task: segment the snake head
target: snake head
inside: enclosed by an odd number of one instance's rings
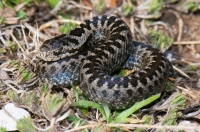
[[[66,34],[61,34],[63,35],[60,35],[54,38],[47,40],[41,45],[40,50],[37,54],[36,56],[41,59],[45,61],[55,61],[65,58],[65,57],[73,55],[77,53],[77,49],[69,48],[70,42],[69,40],[68,42],[68,38]]]

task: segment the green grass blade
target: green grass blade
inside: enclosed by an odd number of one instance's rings
[[[104,109],[106,116],[107,123],[110,123],[112,121],[111,114],[110,110],[107,104],[106,103],[102,103],[102,105]]]
[[[131,114],[135,112],[141,108],[151,103],[160,97],[160,94],[155,94],[157,95],[154,95],[150,97],[145,100],[138,102],[136,102],[133,106],[128,109],[125,110],[120,114],[116,117],[114,122],[119,123],[121,123],[126,122],[126,118],[131,115]]]
[[[99,104],[91,101],[78,101],[76,102],[71,104],[72,106],[79,107],[87,108],[90,107],[95,108],[100,111],[103,117],[103,119],[105,119],[106,121],[107,117],[106,119],[106,114],[102,105]]]

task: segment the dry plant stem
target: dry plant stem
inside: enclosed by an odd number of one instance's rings
[[[22,9],[26,4],[26,2],[21,2],[23,3],[17,5],[16,4],[15,11],[18,11]]]
[[[19,18],[4,18],[3,21],[4,19],[4,23],[9,24],[16,24],[18,22]]]
[[[89,14],[86,15],[86,13],[83,17],[83,12],[82,14],[80,11],[79,16],[81,22],[85,20],[83,19],[86,18]],[[88,11],[89,10],[84,11],[87,13]],[[93,16],[92,14],[91,18]],[[82,2],[82,1],[81,0],[81,2]]]
[[[160,106],[162,107],[163,106],[167,106],[168,109],[169,106],[167,105],[169,105],[171,101],[175,99],[177,97],[177,93],[178,92],[174,93]]]
[[[7,87],[0,87],[0,95],[4,95],[2,96],[0,96],[1,97],[5,97],[6,98],[8,97],[4,94],[10,89]],[[2,103],[2,101],[0,105],[4,105]],[[4,84],[4,86],[5,86],[5,85]]]
[[[95,113],[96,117],[95,115],[96,120],[100,120],[99,119],[100,112],[99,114],[98,109]]]
[[[4,46],[6,43],[6,42],[4,38],[3,39],[3,35],[4,34],[0,33],[0,39]]]
[[[83,12],[79,12],[79,21],[83,22],[86,18],[90,18],[94,17],[94,13],[92,12],[90,11],[92,10],[86,10],[88,9],[84,10],[84,12],[82,11]],[[84,3],[83,2],[83,0],[80,0],[80,4]],[[95,4],[90,5],[93,6]],[[92,8],[93,8],[94,7],[92,7]]]
[[[168,109],[170,107],[170,108],[174,106],[170,106],[170,103],[170,102],[176,98],[177,97],[177,93],[179,92],[176,92],[172,94],[162,105],[154,107],[153,107],[152,111],[153,110],[159,111],[158,110],[160,111]]]
[[[5,68],[11,63],[7,62],[9,63],[4,63],[0,65],[0,67],[2,71],[7,71],[12,72],[17,69],[15,68]]]
[[[69,1],[69,3],[73,4],[75,7],[79,9],[92,10],[92,8],[90,7],[79,4],[73,1]]]
[[[166,117],[168,117],[170,113],[170,110],[173,108],[171,106],[167,108],[167,112],[158,124],[160,125],[158,126],[162,125]]]
[[[172,10],[169,10],[169,12],[174,14],[178,20],[179,26],[179,32],[177,40],[179,42],[181,39],[183,31],[183,24],[184,24],[183,20],[177,12]]]
[[[8,74],[6,71],[6,68],[1,68],[1,67],[0,65],[1,70],[0,71],[0,80],[12,80],[12,79]],[[8,70],[9,70],[9,69],[8,68]]]
[[[199,100],[200,98],[200,92],[192,89],[192,88],[189,87],[185,85],[186,88],[190,91],[191,95],[195,95],[193,96],[195,100]]]
[[[55,120],[57,119],[53,118],[52,117],[50,124],[51,125],[44,129],[40,128],[38,128],[33,122],[32,124],[37,130],[42,131],[47,131],[52,129],[53,130],[55,124]]]
[[[189,79],[191,79],[188,75],[179,69],[177,67],[173,66],[174,70],[175,70],[181,74],[182,75]]]
[[[169,30],[170,36],[171,37],[175,36],[174,35],[172,29],[168,23],[165,23],[161,21],[156,21],[158,22],[155,22],[149,25],[148,27],[158,25],[163,25],[161,26],[165,27],[165,29]]]
[[[181,39],[182,34],[183,30],[183,21],[177,12],[172,10],[169,10],[169,12],[173,13],[176,17],[178,19],[178,23],[179,27],[178,30],[178,34],[177,41],[179,42]],[[183,49],[183,47],[182,46],[178,46],[178,50],[180,53]]]
[[[26,82],[28,84],[26,84],[22,87],[27,88],[33,86],[39,81],[39,78],[35,77],[31,79]]]
[[[7,81],[2,81],[4,85],[8,86],[10,88],[14,91],[18,93],[17,94],[21,93],[22,95],[27,92],[25,91],[27,90],[19,90],[14,87],[11,85],[10,84],[10,80],[5,80]],[[15,84],[16,86],[20,86],[14,83],[12,84]]]
[[[134,13],[141,11],[147,11],[149,8],[148,7],[144,5],[141,5],[134,8]]]
[[[150,43],[148,39],[147,39],[143,33],[144,32],[140,32],[142,31],[138,29],[137,26],[134,27],[136,32],[138,33],[135,33],[139,35],[139,37],[142,37],[145,41],[146,42]]]
[[[183,116],[187,118],[195,116],[199,114],[200,114],[200,109],[196,111],[188,114],[186,115]]]
[[[146,21],[147,20],[143,19],[140,24],[140,29],[142,33],[146,36],[147,36],[148,32],[148,30],[146,25]]]
[[[74,127],[74,128],[78,128],[80,125],[80,119],[75,126]]]
[[[129,6],[133,6],[133,3],[132,5],[131,0],[127,0],[127,2]]]
[[[2,31],[4,30],[1,31],[0,29],[0,39],[3,44],[6,45],[6,41],[8,41],[4,39],[4,37],[6,38],[10,38],[7,36],[10,36],[12,33],[13,35],[13,29],[15,29],[18,33],[20,38],[22,36],[20,30],[19,32],[19,28],[18,30],[17,27],[21,28],[25,27],[22,25],[10,25],[12,26],[5,27],[3,28],[8,30]]]
[[[187,63],[189,65],[200,65],[200,63],[195,63],[182,59],[181,60],[181,61]]]
[[[147,15],[149,7],[148,5],[153,1],[151,0],[146,0],[143,2],[142,0],[142,2],[138,0],[137,2],[139,6],[135,7],[133,11],[134,15],[133,13],[133,16],[136,17],[144,19],[152,19],[161,17],[162,13],[158,12],[156,15],[154,14]],[[137,12],[141,12],[142,11],[146,13],[141,14],[137,14]],[[143,15],[144,14],[146,15]]]
[[[159,13],[155,16],[154,14],[150,15],[134,15],[134,17],[135,17],[143,19],[153,19],[161,17],[161,15],[163,14]]]
[[[38,37],[39,37],[45,40],[49,39],[49,37],[42,33],[37,30],[39,29],[36,29],[27,23],[25,21],[24,26],[29,29],[29,31],[33,33],[33,34],[38,33]]]
[[[35,47],[35,50],[34,51],[28,51],[28,55],[31,55],[33,53],[33,55],[35,55],[35,53],[37,53],[39,51],[39,48],[40,48],[41,44],[39,40],[39,33],[40,33],[39,30],[37,30],[37,32],[33,34],[33,38],[31,36],[28,37],[32,38],[33,41],[33,43]],[[35,56],[31,58],[31,61],[29,61],[32,64],[34,60],[36,59],[36,56]],[[39,29],[37,28],[37,29]]]
[[[196,49],[195,45],[186,45],[187,48],[191,50],[191,54],[194,55],[196,54]]]
[[[187,89],[180,86],[176,86],[176,88],[181,89],[183,92],[184,90],[184,93],[188,95],[192,98],[196,100],[199,100],[200,96],[200,92],[192,90],[192,89],[186,86],[187,88]]]
[[[137,0],[137,2],[139,6],[135,7],[134,11],[137,12],[137,11],[148,10],[149,8],[147,5],[153,1],[151,0],[144,0],[146,1]]]
[[[131,16],[130,21],[130,29],[133,35],[135,34],[135,29],[134,31],[135,27],[134,29],[135,26],[135,23],[134,18],[135,17]]]
[[[198,112],[200,110],[200,109],[198,111],[194,112],[192,113],[190,113],[189,112],[193,111],[194,108],[199,108],[200,107],[200,100],[194,101],[192,99],[192,103],[190,100],[191,104],[188,104],[190,105],[186,107],[184,111],[184,113],[188,113],[189,113],[188,115],[185,116],[184,115],[182,116],[187,118],[187,116],[191,114],[193,115],[193,113],[197,113],[196,112],[198,113],[196,114],[200,114]],[[195,116],[196,115],[194,115],[194,116]]]
[[[70,124],[65,128],[63,129],[68,130],[71,128],[73,127],[71,126],[73,126],[75,122],[73,122]]]
[[[179,42],[173,42],[173,44],[177,45],[181,45],[194,44],[200,44],[200,41],[183,41]]]
[[[56,123],[65,119],[70,115],[71,110],[69,110],[62,115],[62,116],[57,119],[56,119],[55,123]]]
[[[200,126],[169,126],[165,125],[161,126],[153,125],[149,125],[133,124],[89,124],[91,125],[80,126],[80,127],[65,131],[66,132],[72,132],[79,131],[83,129],[90,129],[98,125],[102,125],[106,127],[126,127],[130,129],[133,128],[131,129],[136,128],[140,128],[155,129],[170,130],[185,130],[196,131],[200,130]]]
[[[39,30],[41,31],[42,30],[50,26],[55,23],[66,23],[70,22],[78,24],[82,23],[79,21],[68,19],[58,19],[60,20],[56,20],[50,21],[40,26]]]
[[[20,29],[16,28],[13,30],[16,30],[18,33],[20,39],[22,37],[22,33],[21,33]]]
[[[50,13],[51,14],[56,14],[58,10],[60,10],[63,5],[63,0],[60,0],[54,8]]]
[[[29,45],[27,39],[26,40],[26,35],[24,29],[24,27],[21,22],[22,27],[21,25],[21,27],[23,35],[23,36],[27,49],[29,49]]]
[[[10,34],[13,40],[17,43],[20,48],[23,54],[24,53],[25,53],[24,49],[22,48],[18,41],[13,34]]]
[[[10,88],[18,93],[24,93],[26,91],[24,90],[18,90],[14,87],[11,85],[9,84],[12,84],[16,86],[20,89],[22,89],[22,87],[21,87],[14,82],[10,80],[1,81],[4,83],[4,84]]]

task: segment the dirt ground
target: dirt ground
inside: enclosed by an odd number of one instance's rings
[[[156,0],[137,0],[133,1],[109,0],[100,1],[96,0],[92,2],[88,0],[70,1],[59,1],[56,6],[45,2],[32,1],[27,4],[23,1],[18,3],[11,3],[12,8],[4,0],[2,3],[3,5],[0,11],[0,95],[0,111],[9,102],[13,103],[17,106],[25,109],[30,113],[32,122],[38,127],[32,128],[34,131],[126,131],[176,131],[180,130],[187,131],[200,131],[200,3],[198,0],[194,1],[186,0],[172,2],[166,1],[157,5]],[[77,98],[76,90],[64,88],[55,90],[51,86],[47,86],[42,83],[34,72],[32,64],[34,57],[42,43],[46,40],[61,34],[60,26],[71,22],[78,25],[86,19],[103,14],[111,14],[119,17],[127,23],[135,40],[151,44],[154,46],[155,42],[149,32],[151,29],[159,33],[161,31],[164,36],[171,39],[170,44],[166,39],[161,42],[168,46],[159,48],[159,49],[164,52],[172,64],[175,70],[175,77],[170,79],[169,84],[170,89],[155,102],[147,105],[129,116],[128,121],[111,123],[105,120],[101,114],[95,107],[83,108],[70,106]],[[58,95],[65,99],[64,104],[61,103],[62,108],[58,110],[53,109],[54,114],[47,110],[45,102],[48,104],[47,97],[54,98],[53,93]],[[111,116],[114,120],[117,115],[116,111],[111,110]],[[65,118],[57,122],[55,120],[69,112]],[[188,8],[188,2],[193,2],[193,8]],[[77,89],[80,99],[85,98]],[[147,6],[152,2],[156,7]],[[17,128],[20,131],[25,130]],[[158,10],[159,6],[162,9]]]

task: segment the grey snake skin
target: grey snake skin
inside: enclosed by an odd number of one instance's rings
[[[67,34],[63,34],[54,38],[48,40],[43,43],[37,56],[41,60],[38,64],[39,66],[36,70],[37,75],[44,81],[49,80],[47,81],[57,87],[67,87],[71,84],[80,84],[80,87],[83,92],[90,100],[101,103],[103,102],[108,104],[112,109],[123,109],[129,107],[138,101],[140,101],[158,93],[162,93],[164,91],[167,80],[173,74],[173,69],[170,63],[160,51],[148,45],[139,42],[133,41],[131,32],[128,26],[120,19],[114,16],[103,15],[94,17],[90,20],[87,20],[71,31]],[[123,77],[119,77],[114,74],[117,71],[123,68],[136,70],[135,72]]]

